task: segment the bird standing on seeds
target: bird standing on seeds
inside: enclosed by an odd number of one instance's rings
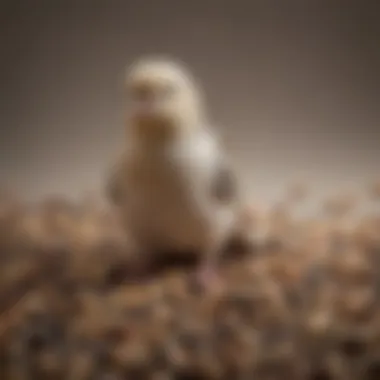
[[[235,176],[212,128],[208,123],[201,90],[188,71],[180,64],[164,59],[147,59],[138,62],[128,70],[126,84],[130,110],[127,114],[127,146],[115,167],[108,183],[108,196],[119,209],[128,229],[142,250],[142,254],[153,254],[160,251],[181,252],[198,251],[202,258],[196,274],[197,283],[205,290],[219,283],[216,268],[219,254],[233,233],[240,204]]]

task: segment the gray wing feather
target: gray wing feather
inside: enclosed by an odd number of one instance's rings
[[[235,201],[238,197],[238,185],[234,170],[228,165],[224,162],[225,163],[220,164],[218,168],[215,173],[215,176],[212,182],[212,195],[218,202],[223,203],[229,203]]]

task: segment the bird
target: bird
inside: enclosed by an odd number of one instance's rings
[[[128,106],[126,114],[126,139],[122,152],[111,169],[106,188],[107,197],[120,212],[122,219],[144,255],[150,255],[158,251],[183,252],[198,252],[201,258],[195,272],[196,283],[205,290],[221,284],[218,268],[220,254],[235,231],[240,208],[240,189],[236,171],[219,138],[215,125],[211,123],[206,108],[203,90],[200,83],[183,63],[166,57],[145,57],[135,62],[127,69],[125,85]]]

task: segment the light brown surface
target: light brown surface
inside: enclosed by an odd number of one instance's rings
[[[191,280],[194,263],[175,263],[169,259],[159,260],[141,278],[136,278],[135,264],[138,256],[109,211],[97,208],[95,203],[71,204],[59,199],[47,201],[31,210],[24,205],[8,199],[3,201],[0,225],[0,331],[1,379],[54,379],[68,378],[73,379],[192,379],[377,379],[380,375],[380,312],[379,295],[380,273],[380,223],[376,216],[366,217],[354,228],[340,228],[341,221],[327,217],[321,220],[295,221],[290,210],[268,213],[273,229],[247,252],[230,251],[222,262],[220,271],[226,289],[219,295],[197,294]],[[261,217],[252,217],[253,225],[260,223]]]

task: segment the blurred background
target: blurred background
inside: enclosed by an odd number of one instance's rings
[[[272,200],[290,178],[307,178],[320,194],[333,188],[349,186],[354,188],[379,174],[380,150],[380,109],[379,105],[380,51],[378,40],[380,33],[376,1],[349,2],[343,1],[240,1],[206,0],[197,2],[131,0],[33,0],[3,0],[0,5],[0,42],[1,50],[0,71],[1,95],[0,176],[2,184],[16,190],[24,197],[34,199],[54,192],[74,197],[84,191],[100,188],[109,164],[122,145],[124,136],[123,111],[123,76],[127,65],[144,54],[165,53],[184,60],[202,81],[207,92],[211,115],[226,137],[253,194],[261,199]]]
[[[0,128],[0,191],[4,185],[28,200],[41,200],[36,208],[0,193],[0,379],[202,379],[206,380],[249,379],[380,380],[380,106],[380,27],[377,1],[227,0],[178,1],[174,0],[0,0]],[[201,294],[193,282],[194,262],[183,265],[166,253],[144,256],[111,209],[100,207],[90,190],[101,191],[109,165],[123,147],[124,117],[123,81],[126,68],[135,58],[156,53],[183,59],[204,85],[213,122],[218,126],[243,175],[247,191],[260,201],[284,200],[280,207],[242,209],[241,234],[246,250],[233,247],[220,260],[221,292]],[[301,206],[316,211],[317,218],[294,218]],[[309,202],[307,187],[286,185],[297,179],[308,181],[314,191]],[[356,220],[357,205],[371,211]],[[363,188],[360,202],[349,194]],[[369,192],[367,188],[373,179],[379,180]]]

